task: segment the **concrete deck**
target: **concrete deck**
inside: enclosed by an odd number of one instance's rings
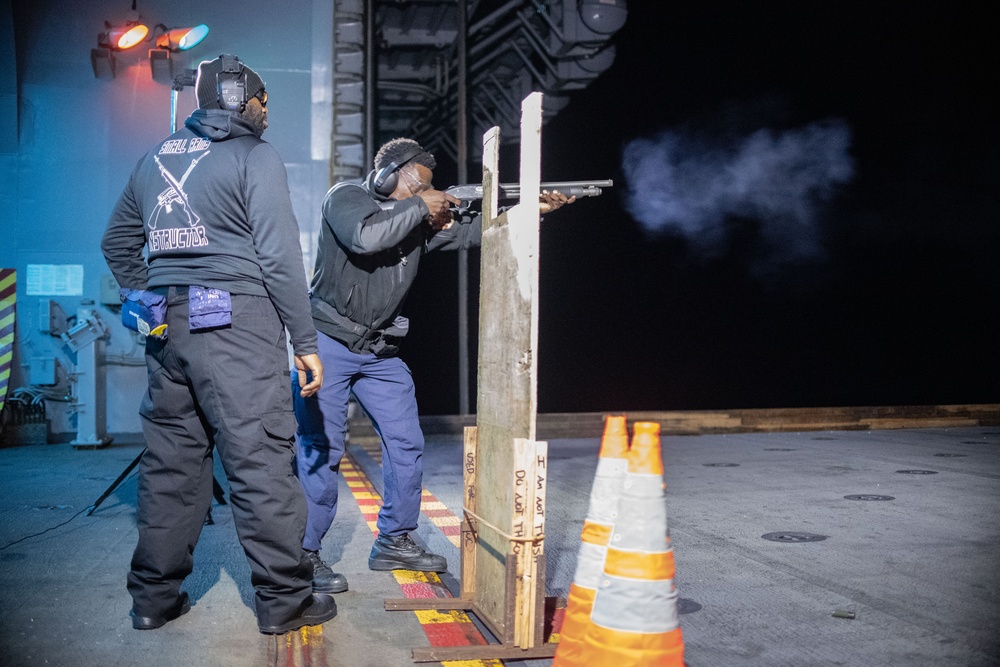
[[[1000,655],[1000,427],[980,427],[727,434],[663,437],[668,513],[676,560],[687,664],[692,667],[864,665],[998,665]],[[320,667],[411,666],[410,648],[429,644],[416,613],[383,611],[383,599],[402,597],[394,575],[366,570],[372,534],[345,482],[339,518],[324,547],[324,557],[349,577],[351,591],[337,596],[339,616],[319,629],[275,638],[258,634],[252,610],[248,568],[236,538],[228,506],[213,505],[214,525],[205,527],[195,555],[197,568],[186,584],[194,605],[190,613],[160,629],[142,632],[131,629],[125,575],[135,540],[135,477],[128,477],[90,517],[85,511],[142,450],[142,442],[117,442],[102,450],[75,450],[69,445],[36,445],[0,449],[0,659],[3,666],[131,667],[305,665]],[[599,442],[595,438],[550,440],[549,510],[546,531],[547,595],[565,597],[572,578]],[[434,435],[427,445],[425,488],[457,515],[461,507],[461,440],[455,436]],[[442,579],[457,595],[458,551],[433,523],[424,517],[417,538],[449,557],[450,573]],[[350,452],[377,489],[381,486],[376,461],[356,444]],[[822,534],[822,542],[767,541],[762,534]],[[854,494],[892,496],[893,500],[849,500]],[[833,617],[836,610],[854,611],[854,620]],[[549,659],[507,664],[547,666]],[[900,470],[930,471],[936,474],[909,474]]]

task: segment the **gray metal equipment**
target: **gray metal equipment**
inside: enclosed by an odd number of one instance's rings
[[[94,308],[86,305],[77,310],[77,323],[60,336],[69,348],[77,354],[77,361],[73,379],[73,406],[77,415],[77,436],[71,443],[74,448],[92,449],[107,446],[113,440],[106,434],[106,375],[105,356],[106,344],[110,334],[107,327]]]

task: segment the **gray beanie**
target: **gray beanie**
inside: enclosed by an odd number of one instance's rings
[[[198,74],[196,84],[196,91],[199,107],[203,109],[225,109],[226,107],[220,100],[217,75],[224,71],[224,59],[230,59],[240,70],[239,76],[245,80],[246,92],[246,99],[249,99],[265,88],[265,84],[258,74],[235,56],[224,54],[213,60],[201,62],[198,67]]]

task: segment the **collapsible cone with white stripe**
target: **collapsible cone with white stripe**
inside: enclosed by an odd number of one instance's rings
[[[587,514],[581,536],[582,543],[580,548],[575,575],[568,594],[566,611],[561,629],[559,642],[552,667],[572,667],[590,664],[584,652],[583,641],[586,629],[589,624],[595,594],[601,578],[608,546],[617,514],[619,501],[627,467],[628,437],[625,416],[609,416],[606,421]]]
[[[584,641],[583,652],[587,665],[594,667],[683,667],[683,642],[678,618],[677,591],[674,582],[675,566],[668,534],[659,429],[658,423],[640,422],[635,424],[618,513]]]

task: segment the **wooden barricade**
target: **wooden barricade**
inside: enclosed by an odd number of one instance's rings
[[[538,277],[541,93],[532,93],[522,102],[520,194],[522,202],[502,213],[498,213],[499,128],[492,128],[483,137],[483,234],[481,267],[477,426],[465,428],[464,465],[465,489],[461,541],[461,595],[457,598],[385,600],[386,609],[461,610],[474,613],[501,643],[478,646],[413,648],[413,659],[418,662],[485,659],[532,659],[553,657],[556,645],[544,643],[545,599],[545,561],[544,546],[547,443],[536,441],[537,397]]]

